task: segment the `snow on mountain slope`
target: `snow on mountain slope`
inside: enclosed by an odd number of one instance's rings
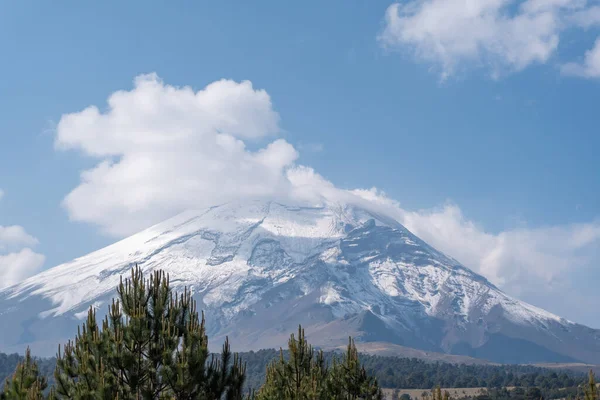
[[[326,347],[336,347],[351,335],[363,342],[387,343],[434,351],[484,358],[499,362],[600,361],[600,332],[570,322],[552,314],[507,296],[488,281],[426,244],[395,221],[357,206],[336,204],[313,208],[288,206],[274,202],[249,201],[226,204],[199,211],[189,211],[98,251],[46,271],[0,293],[0,351],[22,351],[28,344],[38,355],[53,355],[57,345],[71,337],[90,305],[104,313],[122,274],[127,274],[137,262],[146,273],[158,268],[167,270],[175,288],[190,287],[207,316],[212,345],[217,346],[225,335],[229,335],[236,349],[255,349],[282,345],[300,322],[305,326],[313,343]]]

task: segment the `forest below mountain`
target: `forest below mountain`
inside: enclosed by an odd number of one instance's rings
[[[350,399],[383,400],[382,388],[391,389],[396,398],[400,389],[418,389],[413,398],[429,398],[426,393],[432,393],[431,400],[450,400],[449,393],[439,388],[482,388],[490,390],[469,397],[479,400],[535,400],[573,397],[581,395],[585,382],[585,374],[523,365],[473,365],[427,362],[417,359],[360,354],[351,337],[345,352],[321,352],[309,345],[301,325],[296,334],[291,334],[286,351],[266,350],[233,354],[228,338],[223,344],[221,354],[210,354],[204,316],[198,312],[190,291],[179,294],[171,290],[168,277],[163,271],[156,271],[146,280],[140,267],[132,270],[130,279],[121,280],[117,289],[119,298],[113,302],[108,314],[100,325],[93,307],[73,340],[59,350],[56,358],[38,359],[27,349],[25,357],[14,354],[0,354],[0,382],[6,382],[0,394],[0,400],[98,398],[140,399],[145,398],[258,400],[307,399],[345,400]],[[585,399],[599,400],[594,379],[591,373]]]
[[[388,388],[417,389],[429,390],[438,386],[445,388],[478,388],[483,387],[491,389],[510,387],[539,388],[546,398],[551,398],[553,393],[564,393],[564,388],[572,388],[568,392],[575,392],[577,387],[586,381],[586,376],[582,373],[565,370],[559,371],[527,365],[472,365],[441,363],[431,363],[416,359],[360,354],[361,363],[370,374],[376,377],[381,387]],[[242,360],[247,363],[246,384],[247,388],[259,388],[264,382],[268,364],[279,357],[280,352],[272,349],[240,353]],[[0,353],[0,381],[3,385],[5,379],[13,373],[18,362],[22,360],[21,356],[14,354],[9,355]],[[53,380],[52,375],[55,367],[56,359],[37,359],[40,374],[48,377],[50,384]],[[335,354],[328,351],[324,357],[329,361]],[[285,350],[284,359],[290,355]],[[490,391],[498,394],[506,392]]]
[[[565,370],[555,370],[526,365],[473,365],[442,363],[432,363],[417,359],[361,354],[360,359],[367,372],[376,377],[381,387],[390,388],[417,389],[431,389],[439,385],[445,388],[468,388],[537,387],[541,389],[554,389],[575,387],[583,383],[587,378],[584,373]],[[279,351],[273,350],[259,350],[261,351],[240,353],[241,357],[247,364],[247,386],[252,387],[258,387],[263,383],[266,366],[274,359],[279,358]],[[334,353],[329,352],[324,354],[327,360],[331,359]],[[283,356],[287,358],[287,351]]]

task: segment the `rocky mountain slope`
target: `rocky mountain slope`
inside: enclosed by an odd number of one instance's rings
[[[423,242],[396,221],[363,208],[347,204],[335,204],[314,208],[289,206],[274,202],[251,201],[226,204],[199,211],[189,211],[98,251],[51,269],[0,292],[0,352],[23,351],[28,344],[36,355],[54,355],[58,344],[72,337],[91,304],[104,314],[121,274],[127,274],[136,262],[147,272],[160,268],[166,270],[176,288],[190,287],[206,315],[212,345],[217,348],[226,334],[230,337],[234,349],[243,350],[277,347],[286,343],[288,337],[301,322],[314,345],[333,348],[345,343],[349,334],[364,343],[388,344],[436,352],[481,358],[497,362],[600,362],[600,332],[571,322],[508,296],[485,279]]]

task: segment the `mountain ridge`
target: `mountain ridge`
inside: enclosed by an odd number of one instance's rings
[[[29,345],[46,355],[51,342],[55,346],[70,337],[91,305],[104,313],[121,276],[137,263],[146,273],[158,268],[168,271],[176,290],[188,286],[207,316],[209,335],[215,344],[228,335],[237,350],[251,350],[282,345],[300,322],[306,327],[309,338],[315,345],[335,347],[352,335],[362,342],[382,342],[429,351],[507,362],[598,362],[600,358],[600,333],[508,296],[486,279],[421,240],[392,218],[362,205],[331,203],[314,208],[271,201],[231,202],[201,210],[188,211],[114,244],[46,271],[0,292],[0,322],[7,326],[12,318],[14,327],[0,334],[0,350]],[[35,333],[39,329],[47,333],[43,338]]]

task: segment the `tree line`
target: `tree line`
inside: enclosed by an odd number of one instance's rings
[[[10,377],[6,379],[0,399],[14,400],[19,399],[115,399],[240,400],[245,399],[268,400],[291,400],[312,399],[319,400],[382,399],[382,393],[375,378],[368,374],[360,363],[355,343],[350,338],[346,353],[326,361],[323,351],[315,351],[307,341],[301,326],[297,335],[291,335],[288,345],[288,357],[284,357],[283,352],[265,368],[264,384],[255,390],[245,389],[247,365],[238,354],[232,353],[227,338],[223,344],[221,354],[209,354],[204,315],[196,310],[196,304],[188,290],[178,294],[171,290],[168,276],[162,271],[156,271],[146,280],[140,268],[134,267],[129,279],[121,280],[108,313],[103,320],[97,320],[95,311],[91,306],[86,320],[79,329],[74,339],[58,349],[52,385],[40,367],[41,363],[33,357],[28,349]]]
[[[78,330],[75,338],[59,348],[57,357],[52,359],[35,359],[27,349],[25,356],[0,354],[0,380],[7,376],[0,399],[19,399],[65,398],[74,399],[297,399],[379,399],[382,395],[379,388],[432,389],[437,387],[490,388],[485,395],[496,400],[527,400],[531,397],[557,398],[580,394],[584,376],[575,372],[555,371],[531,366],[511,365],[498,366],[431,363],[416,359],[363,355],[359,356],[354,341],[350,338],[345,354],[317,351],[310,346],[300,326],[297,335],[291,335],[287,350],[267,350],[232,354],[227,338],[219,354],[209,354],[204,316],[196,310],[196,304],[188,290],[178,293],[171,290],[168,275],[156,270],[147,280],[137,266],[129,278],[121,281],[117,288],[117,295],[103,320],[98,320],[94,309],[90,308],[87,319]],[[508,387],[527,388],[510,391],[503,389]]]
[[[361,354],[360,359],[362,365],[369,374],[375,377],[381,387],[409,389],[433,389],[438,385],[447,388],[475,388],[482,387],[493,389],[509,387],[538,388],[549,394],[559,394],[569,388],[576,390],[585,380],[584,374],[567,370],[557,371],[528,365],[468,365],[437,362],[433,363],[417,359]],[[260,388],[264,383],[268,365],[279,359],[281,352],[273,349],[238,353],[246,365],[245,388]],[[21,356],[14,354],[8,355],[0,353],[0,383],[13,372],[18,362],[22,360]],[[53,372],[56,365],[56,358],[35,359],[42,376],[47,376],[51,385],[53,381]],[[324,352],[325,362],[331,362],[336,353]],[[283,350],[284,359],[289,359],[289,350]],[[516,395],[521,394],[517,390]]]
[[[541,389],[554,389],[576,387],[582,384],[586,376],[582,373],[567,370],[557,371],[544,368],[526,365],[472,365],[437,362],[429,362],[419,359],[361,354],[361,362],[367,372],[376,377],[381,387],[390,388],[415,389],[433,389],[437,386],[448,388],[466,388],[537,387]],[[264,380],[265,368],[272,360],[278,357],[278,350],[261,350],[260,351],[240,353],[246,361],[248,366],[247,375],[248,384],[253,387],[259,387]],[[326,351],[325,355],[326,361],[334,357],[335,353]]]

